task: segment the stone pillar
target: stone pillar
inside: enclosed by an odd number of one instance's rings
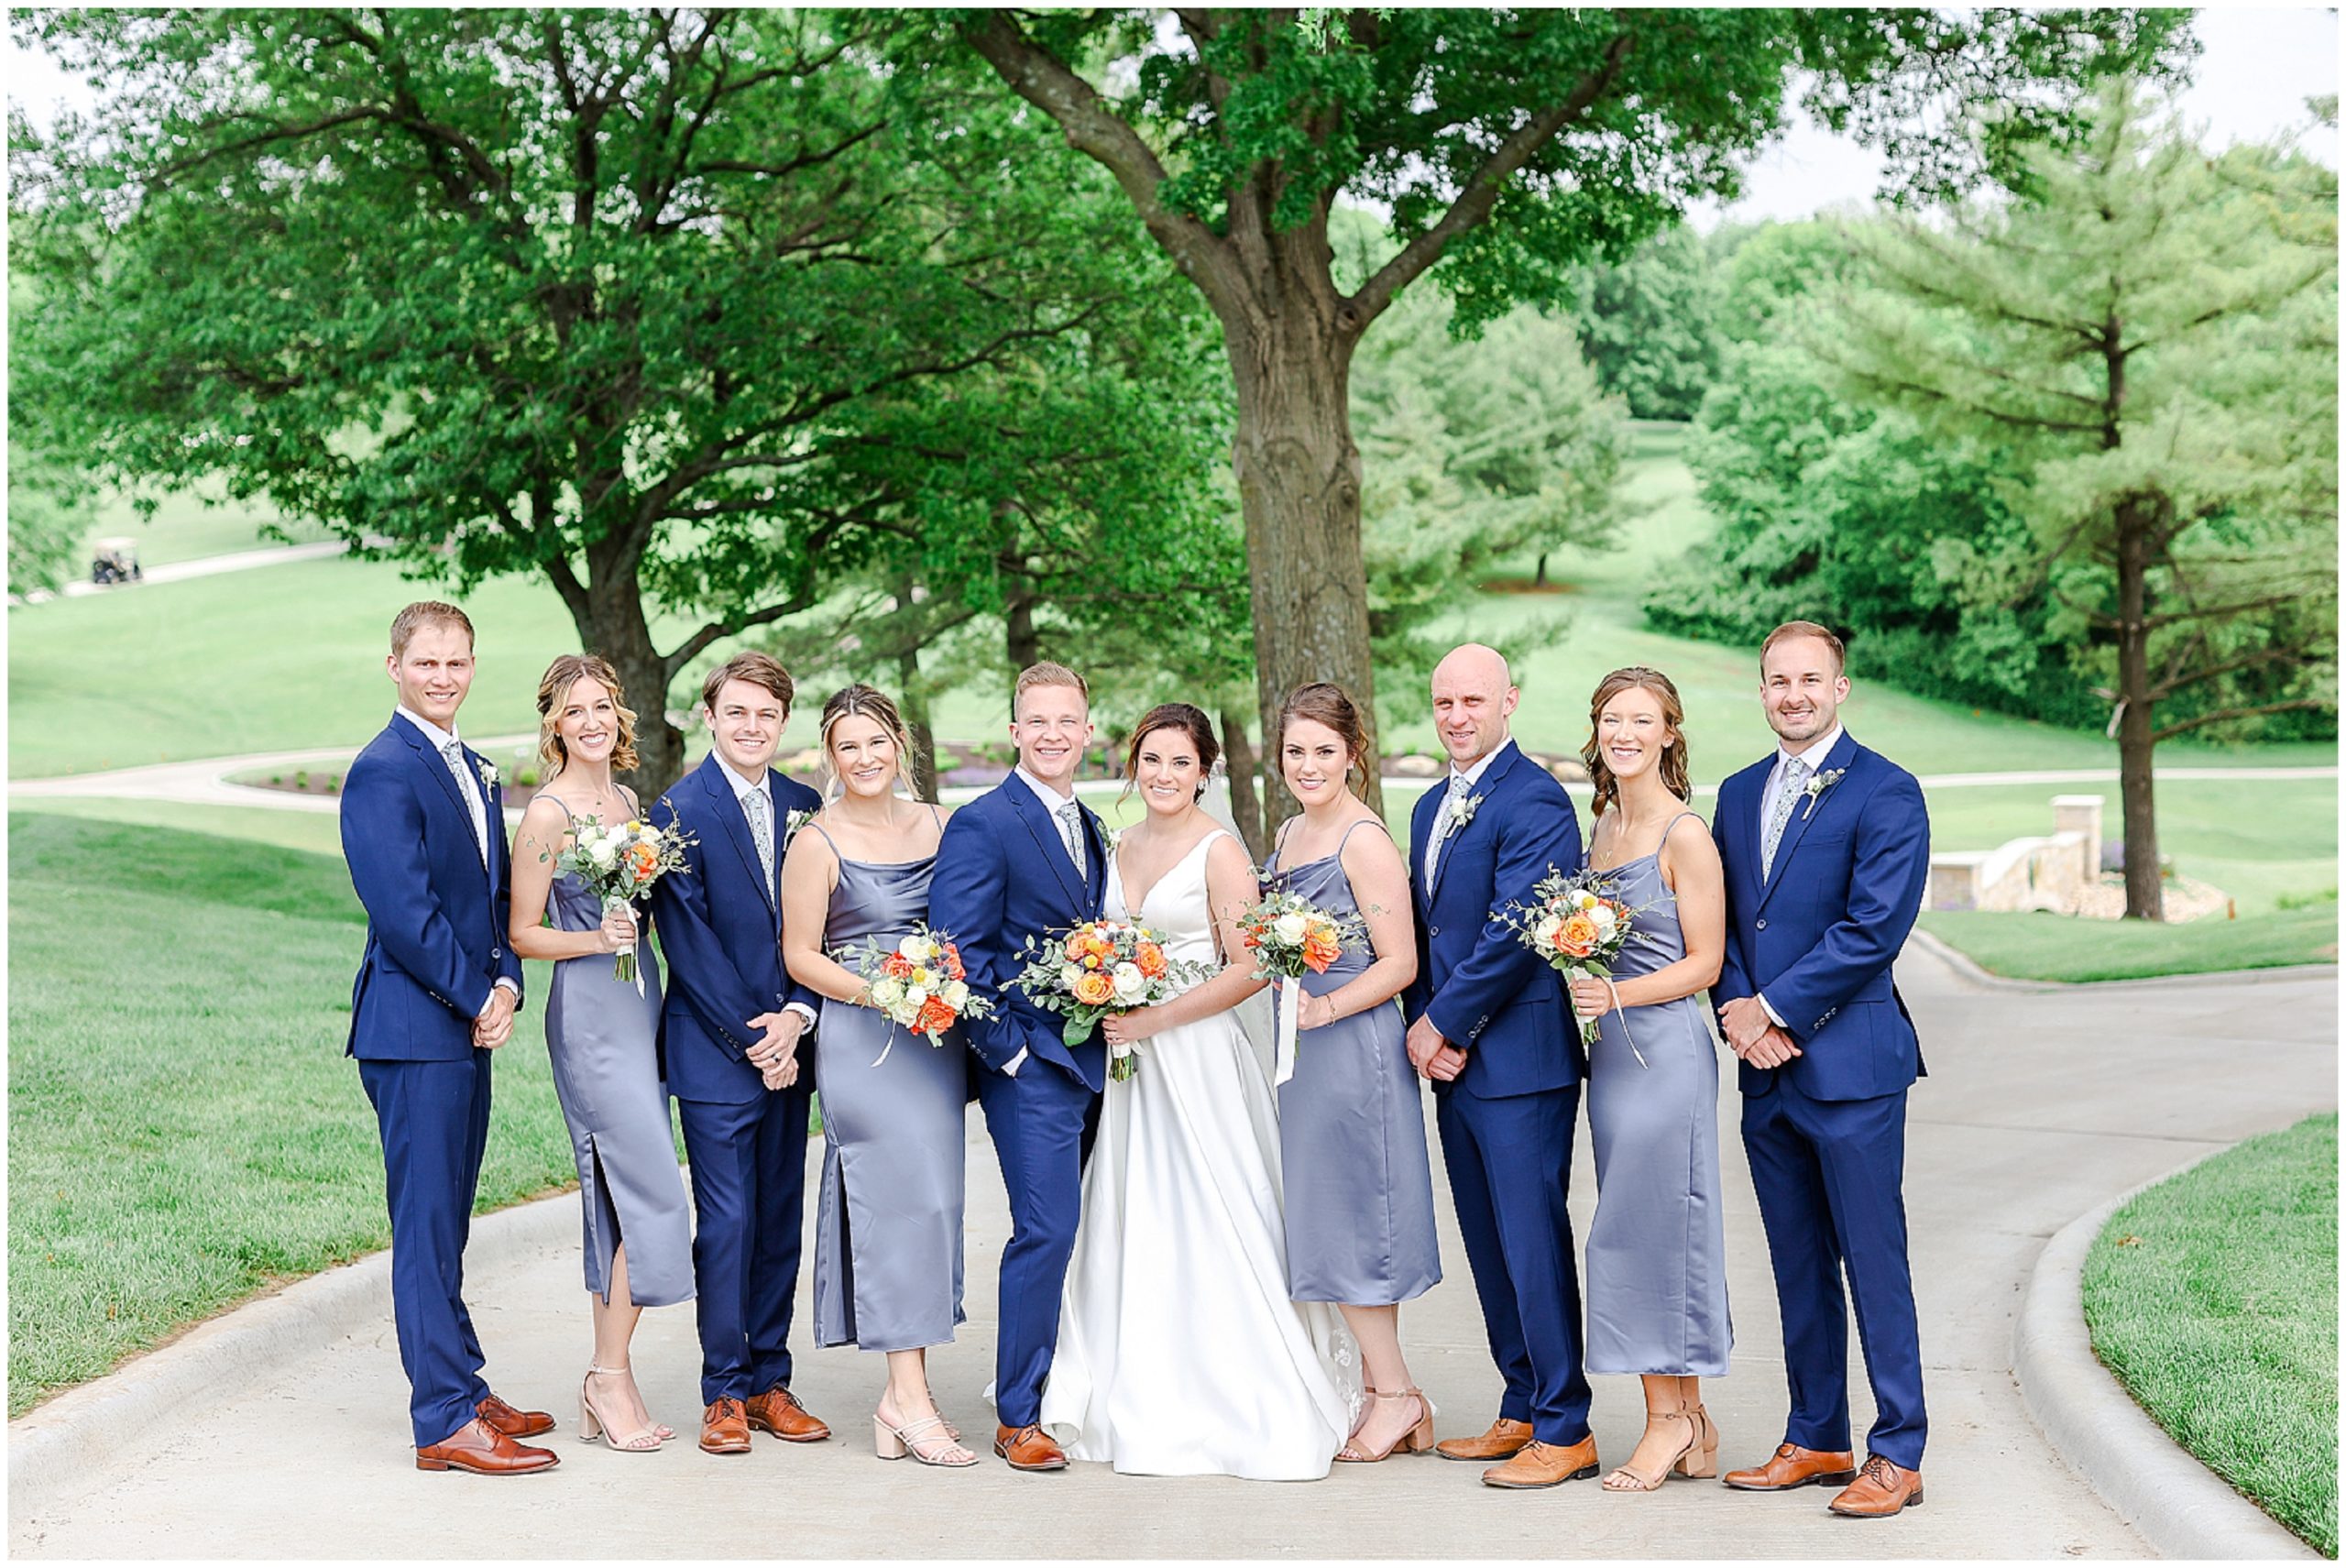
[[[2085,839],[2084,860],[2080,870],[2084,886],[2096,886],[2099,879],[2104,796],[2098,795],[2069,795],[2052,797],[2055,832],[2073,830],[2082,833]]]

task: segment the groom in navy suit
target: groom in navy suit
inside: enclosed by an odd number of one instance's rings
[[[1040,1398],[1057,1338],[1063,1284],[1076,1238],[1083,1157],[1105,1080],[1105,1047],[1096,1033],[1071,1047],[1064,1043],[1061,1020],[1007,986],[1022,967],[1016,952],[1028,938],[1098,917],[1104,895],[1107,841],[1099,818],[1075,799],[1072,780],[1091,734],[1086,684],[1066,666],[1044,662],[1023,671],[1014,691],[1012,737],[1020,760],[1013,777],[953,814],[940,840],[930,895],[929,921],[958,942],[971,991],[999,999],[994,1016],[967,1025],[981,1100],[1010,1200],[1014,1230],[1000,1262],[995,1452],[1017,1471],[1064,1469],[1065,1453],[1039,1426]]]
[[[677,1103],[691,1174],[696,1222],[693,1255],[705,1409],[699,1447],[715,1455],[749,1453],[753,1427],[791,1442],[822,1441],[830,1429],[801,1406],[787,1386],[793,1371],[787,1339],[800,1265],[806,1137],[814,1083],[799,1074],[795,1047],[815,1015],[814,994],[787,977],[782,962],[778,874],[793,816],[820,806],[815,791],[771,769],[795,690],[788,674],[771,655],[744,652],[711,672],[703,686],[702,714],[712,739],[712,754],[663,795],[648,819],[691,835],[684,869],[653,883],[653,920],[670,971],[662,1023],[663,1076]]]
[[[1419,947],[1419,976],[1404,996],[1409,1058],[1435,1085],[1437,1129],[1491,1348],[1506,1385],[1497,1419],[1484,1435],[1436,1445],[1446,1459],[1502,1462],[1483,1472],[1485,1484],[1510,1489],[1547,1487],[1596,1474],[1596,1450],[1587,1418],[1592,1395],[1583,1369],[1581,1305],[1566,1194],[1585,1056],[1558,975],[1492,916],[1508,903],[1531,900],[1534,884],[1551,872],[1576,869],[1582,848],[1571,800],[1552,776],[1512,744],[1507,721],[1519,697],[1501,654],[1472,643],[1451,652],[1435,669],[1431,685],[1436,730],[1453,762],[1444,787],[1426,792],[1412,814],[1410,865]]]
[[[1783,1443],[1765,1464],[1725,1476],[1731,1488],[1771,1491],[1814,1484],[1847,1485],[1828,1507],[1840,1515],[1883,1518],[1924,1498],[1919,1470],[1927,1429],[1902,1190],[1906,1091],[1924,1070],[1913,1022],[1892,980],[1891,965],[1916,918],[1928,880],[1929,826],[1918,781],[1847,735],[1836,715],[1849,690],[1842,642],[1823,625],[1796,620],[1776,628],[1762,645],[1762,700],[1780,749],[1722,784],[1713,827],[1727,876],[1728,945],[1715,994],[1727,1043],[1740,1059],[1744,1139],[1780,1297],[1791,1405]],[[1877,1411],[1864,1465],[1853,1466],[1847,1396],[1846,1272]]]
[[[500,1475],[544,1470],[558,1462],[554,1453],[513,1441],[552,1430],[550,1414],[517,1409],[496,1397],[478,1374],[485,1356],[461,1294],[463,1255],[487,1138],[491,1098],[490,1053],[508,1040],[521,996],[521,964],[505,944],[510,872],[496,769],[455,737],[455,716],[475,674],[471,622],[455,605],[425,601],[405,607],[392,622],[388,671],[399,695],[395,718],[350,765],[341,804],[340,830],[348,870],[368,921],[366,946],[354,987],[348,1046],[378,1118],[392,1236],[391,1270],[397,1343],[411,1388],[411,1415],[418,1469]]]

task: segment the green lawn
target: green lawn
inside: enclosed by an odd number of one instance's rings
[[[1920,918],[1921,928],[1958,948],[1990,972],[2013,978],[2077,982],[2338,961],[2339,918],[2334,901],[2317,905],[2225,920],[2217,917],[2176,925],[2129,921],[2082,921],[2053,914],[1926,910]]]
[[[344,1058],[349,981],[363,942],[363,923],[339,858],[170,828],[27,812],[10,813],[9,1398],[11,1413],[268,1286],[382,1247],[389,1240],[374,1122],[353,1064]],[[484,1212],[568,1181],[574,1171],[534,1011],[499,1060],[497,1106],[479,1195]]]
[[[213,483],[192,493],[162,498],[151,521],[141,517],[128,500],[109,492],[92,508],[82,554],[71,563],[73,577],[86,575],[89,550],[101,537],[125,537],[133,540],[142,565],[148,567],[330,537],[325,530],[314,523],[285,519],[269,507],[225,500],[223,488]],[[263,526],[276,522],[288,538],[263,537]]]
[[[2084,1310],[2095,1352],[2160,1425],[2200,1460],[2322,1553],[2338,1556],[2339,1179],[2338,1117],[2333,1113],[2240,1145],[2142,1194],[2117,1211],[2095,1245],[2083,1273]]]

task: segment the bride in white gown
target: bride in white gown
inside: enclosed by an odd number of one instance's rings
[[[1129,771],[1149,808],[1147,820],[1123,834],[1108,872],[1106,915],[1135,919],[1164,936],[1168,957],[1221,968],[1221,973],[1171,1002],[1109,1021],[1111,1040],[1138,1042],[1136,1075],[1107,1085],[1097,1136],[1083,1178],[1081,1214],[1040,1422],[1074,1460],[1109,1461],[1119,1473],[1296,1480],[1323,1477],[1353,1429],[1360,1399],[1356,1349],[1332,1308],[1288,1299],[1276,1102],[1260,1061],[1232,1008],[1258,988],[1232,925],[1255,892],[1244,849],[1198,807],[1205,774],[1218,748],[1204,713],[1176,703],[1151,711],[1136,732]]]

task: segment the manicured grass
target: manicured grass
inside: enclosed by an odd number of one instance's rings
[[[225,491],[217,484],[202,487],[194,493],[162,498],[151,521],[141,517],[128,500],[110,493],[93,506],[82,555],[71,563],[73,577],[85,576],[91,547],[101,537],[124,537],[134,541],[141,565],[149,567],[330,537],[323,528],[304,521],[285,519],[269,507],[224,499]],[[263,537],[262,529],[268,523],[276,523],[288,538]],[[206,505],[207,497],[220,503]]]
[[[339,858],[159,827],[15,811],[10,814],[9,1392],[11,1413],[271,1284],[381,1248],[389,1239],[373,1116],[345,1049],[349,981],[363,943],[363,921]],[[538,1014],[532,1010],[499,1061],[496,1109],[479,1194],[484,1212],[567,1182],[574,1174],[567,1138],[554,1099]],[[533,998],[543,998],[543,974],[530,976]]]
[[[2082,1278],[2084,1310],[2095,1352],[2154,1420],[2183,1446],[2320,1552],[2338,1555],[2339,1189],[2338,1119],[2334,1112],[2240,1145],[2140,1195],[2116,1212],[2088,1257]]]
[[[2053,914],[1926,910],[1920,917],[1920,927],[1957,948],[1991,972],[2014,978],[2076,982],[2338,962],[2338,905],[2325,904],[2229,920],[2217,917],[2185,923],[2080,920]]]

